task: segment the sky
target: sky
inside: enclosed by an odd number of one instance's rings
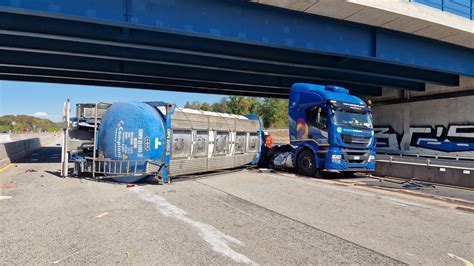
[[[118,88],[57,84],[7,81],[0,81],[0,116],[11,114],[15,115],[24,114],[49,119],[55,122],[61,121],[63,103],[69,98],[73,106],[77,103],[95,103],[99,101],[109,102],[128,101],[162,101],[176,104],[181,107],[188,101],[197,101],[211,103],[218,101],[224,96],[218,95],[195,93],[187,93],[151,90],[146,90]]]

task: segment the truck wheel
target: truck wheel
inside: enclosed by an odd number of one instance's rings
[[[298,157],[297,166],[297,173],[300,175],[306,176],[313,177],[317,174],[317,169],[315,161],[315,157],[313,153],[309,150],[303,150]]]

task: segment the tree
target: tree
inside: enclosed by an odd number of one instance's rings
[[[233,114],[242,115],[249,114],[250,112],[249,110],[251,105],[249,100],[247,97],[237,96],[230,96],[228,99],[228,106],[229,112]]]
[[[261,118],[265,128],[276,127],[286,127],[288,123],[288,100],[282,99],[264,98],[233,96],[224,97],[218,102],[212,104],[206,103],[201,103],[197,101],[187,102],[184,107],[198,110],[211,111],[223,113],[228,113],[240,115],[255,114],[259,115]]]
[[[228,102],[226,97],[222,98],[220,102],[216,102],[212,104],[212,111],[216,112],[225,113],[229,113]]]
[[[260,116],[262,117],[262,121],[265,128],[268,128],[272,126],[275,120],[275,116],[277,112],[277,110],[276,99],[269,98],[265,98],[262,103]]]
[[[249,103],[249,107],[248,110],[250,114],[260,114],[261,105],[261,101],[260,98],[252,97],[248,97],[247,99]]]
[[[210,105],[207,103],[202,103],[200,107],[200,110],[207,111],[211,111],[212,109],[211,105]]]
[[[272,126],[277,128],[286,127],[288,126],[288,100],[280,99],[279,98],[276,102],[276,111],[274,121]]]

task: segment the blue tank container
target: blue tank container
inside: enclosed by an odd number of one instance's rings
[[[138,161],[137,173],[145,173],[146,160],[157,161],[159,162],[164,160],[165,146],[165,121],[159,112],[153,107],[146,103],[134,102],[114,103],[106,112],[102,118],[99,131],[98,154],[113,160]],[[114,177],[115,180],[121,182],[134,182],[144,178],[144,176],[129,176],[125,175]],[[127,165],[122,165],[122,172],[126,172]]]

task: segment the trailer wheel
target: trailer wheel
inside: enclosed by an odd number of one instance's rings
[[[299,154],[297,162],[297,173],[300,175],[312,177],[316,176],[317,170],[314,153],[309,150],[304,150]]]

